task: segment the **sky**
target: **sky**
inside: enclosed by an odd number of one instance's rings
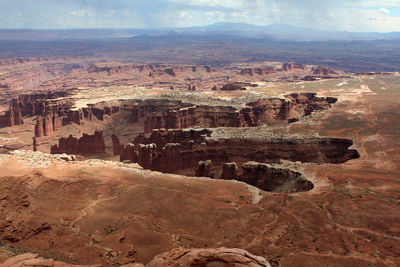
[[[400,0],[0,0],[0,29],[61,29],[84,28],[164,28],[201,26],[219,22],[243,22],[257,25],[286,24],[320,30],[371,32],[381,32],[400,31]]]

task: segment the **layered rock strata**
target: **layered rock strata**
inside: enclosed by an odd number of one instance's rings
[[[305,66],[301,64],[291,63],[284,63],[281,68],[270,67],[266,67],[260,68],[262,67],[250,68],[245,68],[240,70],[240,74],[243,75],[251,75],[249,76],[258,75],[266,75],[279,72],[285,72],[293,70],[304,70]]]
[[[289,169],[277,168],[264,163],[254,162],[246,162],[240,167],[235,162],[231,163],[224,163],[222,173],[220,178],[228,180],[236,180],[245,182],[266,191],[290,193],[308,191],[314,188],[314,186],[312,182],[304,178],[301,173],[293,171]]]
[[[0,115],[0,127],[11,127],[15,125],[20,125],[24,123],[22,117],[20,110],[13,107],[10,107],[9,111],[7,111],[2,115]]]
[[[154,129],[174,129],[187,128],[197,126],[206,128],[227,127],[253,127],[265,124],[284,123],[292,121],[301,117],[310,115],[313,111],[322,110],[328,108],[338,100],[336,98],[328,97],[327,98],[317,97],[315,93],[303,93],[299,94],[294,94],[286,95],[286,99],[272,98],[274,99],[262,99],[256,102],[247,104],[248,107],[239,109],[232,107],[218,106],[214,107],[206,106],[188,106],[181,108],[175,108],[168,106],[161,109],[159,108],[149,109],[154,113],[149,113],[144,122],[144,132],[149,133]]]
[[[94,135],[89,135],[84,133],[82,137],[78,138],[71,135],[68,137],[59,139],[59,144],[51,146],[51,154],[60,154],[64,153],[69,154],[97,154],[101,153],[101,154],[105,153],[105,143],[103,133],[102,131],[95,131]]]
[[[246,181],[256,173],[252,179],[264,171],[264,176],[273,178],[277,176],[286,177],[285,180],[298,178],[295,173],[276,170],[260,163],[278,163],[283,160],[319,163],[329,163],[338,164],[359,157],[358,151],[349,148],[353,144],[351,140],[335,138],[295,138],[262,140],[220,139],[216,140],[206,138],[211,135],[211,131],[206,129],[200,130],[154,130],[150,136],[140,135],[131,143],[124,146],[120,157],[121,161],[130,161],[140,164],[143,168],[170,173],[183,173],[187,175],[241,180]],[[258,180],[250,183],[264,190],[275,190],[277,186],[271,185],[264,181]],[[310,190],[312,185],[299,180],[299,183],[291,186],[299,190]],[[252,171],[252,164],[244,164],[249,161],[258,161],[256,171]],[[232,164],[225,165],[230,162],[240,165],[241,171]]]
[[[159,77],[164,75],[168,75],[174,77],[178,74],[185,73],[190,73],[203,72],[208,73],[212,71],[212,68],[209,66],[174,66],[159,64],[138,65],[136,64],[127,64],[129,65],[111,66],[101,66],[93,65],[88,68],[88,73],[96,73],[105,72],[109,76],[116,75],[120,73],[137,73],[141,74],[145,76],[154,77]]]

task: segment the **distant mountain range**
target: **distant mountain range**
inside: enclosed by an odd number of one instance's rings
[[[335,40],[339,41],[350,40],[372,40],[400,38],[400,32],[381,33],[373,32],[357,32],[335,31],[322,31],[285,24],[273,24],[265,26],[260,26],[244,23],[237,23],[221,22],[205,26],[179,29],[185,32],[195,33],[208,32],[218,32],[231,33],[250,35],[256,37],[269,37],[277,40],[300,41],[331,41]]]
[[[128,38],[143,35],[156,36],[178,34],[182,35],[186,34],[191,35],[230,35],[257,38],[268,38],[281,41],[345,41],[364,40],[366,41],[388,39],[400,39],[400,32],[381,33],[373,32],[357,32],[335,31],[322,31],[305,28],[284,24],[275,24],[264,26],[260,26],[244,23],[220,22],[205,26],[181,28],[142,29],[76,29],[54,30],[8,30],[6,29],[0,30],[0,40],[9,39],[42,40],[73,39],[122,38]]]

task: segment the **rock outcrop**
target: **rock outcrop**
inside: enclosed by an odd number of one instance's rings
[[[257,140],[225,139],[206,139],[211,134],[211,130],[191,130],[154,130],[150,136],[140,135],[134,141],[123,148],[120,158],[121,161],[131,161],[139,164],[144,168],[169,173],[178,173],[184,170],[185,175],[203,176],[226,179],[233,179],[243,181],[258,187],[263,190],[281,191],[287,181],[291,180],[290,190],[311,190],[313,185],[302,180],[293,172],[273,168],[261,163],[279,163],[281,159],[292,161],[339,164],[359,157],[358,151],[349,148],[353,144],[351,140],[335,138],[296,138]],[[256,167],[250,164],[245,164],[250,160],[256,161]],[[279,176],[284,180],[279,180]]]
[[[46,259],[42,257],[38,256],[38,254],[25,253],[9,258],[4,262],[0,264],[1,267],[38,267],[102,267],[102,264],[84,265],[80,265],[70,264],[52,259]],[[134,263],[133,264],[123,265],[120,267],[144,267],[144,264]]]
[[[92,120],[94,115],[98,120],[104,120],[105,116],[108,115],[110,116],[115,113],[119,112],[119,107],[111,107],[95,108],[91,106],[89,107],[76,110],[69,110],[66,112],[55,112],[47,113],[44,115],[39,115],[37,118],[35,128],[35,136],[37,137],[46,136],[55,131],[59,129],[63,126],[68,125],[74,123],[80,126],[83,120]]]
[[[249,76],[258,75],[267,75],[269,74],[278,72],[278,70],[276,68],[272,67],[267,67],[263,68],[246,68],[241,70],[240,73],[242,75],[251,75]]]
[[[20,125],[24,123],[22,117],[20,110],[13,107],[10,107],[9,111],[6,111],[5,114],[1,115],[0,116],[0,127],[11,127],[15,125]]]
[[[212,172],[211,171],[211,160],[206,160],[208,161],[199,161],[198,164],[198,168],[196,171],[196,175],[194,176],[201,177],[209,177],[213,178],[214,176]]]
[[[302,177],[301,173],[293,171],[289,169],[273,167],[267,164],[256,162],[246,162],[239,168],[236,163],[225,163],[223,166],[223,171],[221,175],[221,179],[236,180],[245,182],[265,191],[290,193],[308,191],[314,188],[313,183]]]
[[[117,135],[113,134],[112,133],[111,139],[112,137],[113,153],[115,155],[121,155],[123,149],[123,145],[121,145],[120,141]]]
[[[317,97],[315,93],[303,93],[299,94],[294,94],[286,95],[286,99],[275,98],[271,99],[262,99],[256,102],[247,104],[247,108],[237,109],[232,107],[220,106],[186,106],[182,108],[177,108],[170,104],[161,102],[157,107],[151,106],[141,106],[142,112],[135,111],[137,113],[146,114],[144,122],[144,132],[149,133],[154,129],[174,129],[187,128],[197,126],[206,128],[227,127],[253,127],[265,124],[269,125],[282,122],[286,123],[294,118],[298,118],[309,115],[314,111],[322,110],[330,107],[338,99],[329,97],[327,98]],[[135,119],[139,116],[134,116]]]
[[[139,263],[132,263],[119,266],[124,267],[176,267],[189,266],[206,267],[217,266],[255,267],[271,267],[264,257],[256,256],[242,249],[234,248],[221,248],[199,249],[191,249],[177,248],[170,251],[158,255],[153,258],[153,260],[146,265]],[[76,265],[66,263],[52,259],[48,259],[38,256],[38,254],[25,253],[20,255],[8,258],[7,260],[0,264],[1,267],[22,267],[26,266],[35,267],[101,267],[101,264],[87,265]]]
[[[119,106],[109,106],[103,103],[92,105],[86,108],[77,109],[73,109],[73,102],[67,99],[69,91],[58,91],[53,92],[34,94],[23,94],[11,101],[9,110],[4,115],[0,115],[0,127],[6,127],[23,124],[22,116],[37,116],[35,128],[35,136],[37,137],[46,136],[66,125],[74,123],[80,125],[84,119],[92,120],[93,116],[100,120],[104,120],[106,115],[110,116],[115,113],[119,112],[120,108]]]
[[[246,87],[256,87],[259,85],[250,83],[242,82],[232,82],[234,83],[229,83],[224,85],[221,89],[221,91],[231,91],[242,90],[246,90]]]
[[[150,267],[165,267],[192,266],[205,267],[210,266],[221,267],[226,266],[249,267],[270,267],[270,265],[263,257],[255,256],[244,250],[235,248],[200,249],[190,249],[178,248],[169,252],[158,255],[152,261],[145,266]]]
[[[88,73],[98,73],[105,72],[108,76],[117,75],[121,73],[136,73],[155,78],[160,76],[167,75],[174,77],[182,73],[187,73],[204,72],[208,73],[212,71],[211,66],[179,66],[173,65],[153,64],[143,65],[131,64],[126,65],[112,66],[101,66],[93,65],[88,68]]]
[[[317,75],[328,76],[332,74],[337,74],[337,72],[335,72],[335,71],[328,67],[319,66],[317,67],[312,68],[312,74]]]
[[[284,63],[281,68],[269,67],[265,67],[247,68],[241,69],[240,72],[241,75],[251,75],[249,76],[258,75],[267,75],[279,72],[285,72],[295,70],[304,70],[305,66],[301,64],[293,63]]]
[[[282,66],[282,70],[284,71],[288,71],[298,69],[303,70],[305,69],[304,65],[300,64],[292,63],[284,63]]]
[[[59,139],[59,144],[51,146],[51,154],[60,154],[64,153],[69,154],[101,154],[105,153],[105,143],[103,133],[102,131],[95,131],[94,135],[89,135],[84,133],[82,137],[78,139],[78,138],[74,137],[71,135],[68,137]]]

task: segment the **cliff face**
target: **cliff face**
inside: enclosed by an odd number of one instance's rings
[[[337,72],[336,72],[330,68],[329,67],[317,66],[319,67],[314,67],[312,70],[312,74],[316,75],[320,75],[327,76],[331,74],[337,74]]]
[[[297,192],[308,191],[314,188],[313,183],[303,178],[301,173],[290,170],[291,169],[276,168],[263,163],[255,162],[248,162],[239,167],[237,163],[227,163],[223,164],[223,170],[220,178],[222,179],[242,181],[266,191],[292,193]]]
[[[22,117],[22,115],[19,109],[16,109],[12,107],[10,107],[9,111],[6,111],[5,114],[1,115],[0,116],[0,127],[11,127],[15,125],[20,125],[24,123]]]
[[[120,141],[118,137],[114,134],[112,134],[111,139],[112,137],[113,153],[115,155],[121,155],[123,148],[123,147],[120,143]]]
[[[153,109],[153,112],[148,113],[144,123],[144,132],[148,133],[155,129],[173,129],[186,128],[196,126],[208,128],[225,127],[253,127],[265,124],[286,123],[304,116],[308,116],[314,111],[326,109],[336,102],[337,98],[330,98],[316,97],[316,93],[303,93],[299,94],[292,94],[285,96],[288,99],[262,99],[256,102],[249,103],[247,108],[239,109],[222,106],[218,107],[200,106],[193,106],[177,109],[168,106],[161,110]]]
[[[284,63],[281,68],[268,67],[262,68],[245,68],[240,70],[240,74],[243,75],[251,75],[249,76],[258,75],[266,75],[279,72],[285,72],[293,70],[304,70],[305,66],[301,64],[291,63]]]
[[[60,110],[67,111],[71,107],[71,103],[63,102],[63,106],[59,104],[55,105],[54,99],[65,97],[69,94],[65,91],[58,91],[56,92],[43,93],[35,94],[24,94],[19,96],[11,101],[11,106],[21,111],[22,116],[27,116],[42,115],[54,111],[62,111]]]
[[[299,69],[303,70],[305,69],[304,65],[300,64],[292,63],[284,63],[282,66],[282,70],[285,71],[293,70],[295,69]]]
[[[37,116],[35,128],[35,136],[37,137],[46,136],[64,126],[73,123],[80,125],[83,120],[92,120],[93,116],[100,120],[104,120],[105,116],[119,112],[120,108],[119,106],[109,106],[101,104],[97,105],[91,105],[87,108],[73,109],[73,102],[65,98],[69,93],[65,91],[60,91],[56,92],[53,92],[37,94],[28,94],[20,95],[18,98],[12,99],[9,110],[4,115],[0,115],[0,127],[6,127],[23,124],[22,116]]]
[[[280,159],[296,161],[319,163],[331,163],[338,164],[359,157],[358,151],[349,148],[352,144],[352,140],[333,138],[297,138],[262,140],[263,141],[234,139],[207,140],[206,137],[210,135],[210,130],[189,131],[179,130],[154,130],[148,138],[143,135],[138,137],[130,144],[126,145],[123,149],[120,157],[121,161],[128,160],[140,164],[143,168],[170,173],[178,173],[184,170],[186,174],[213,177],[219,178],[217,174],[222,172],[222,177],[226,179],[230,178],[240,180],[249,178],[254,172],[247,172],[248,168],[243,167],[242,175],[237,175],[238,171],[236,167],[224,163],[235,162],[240,165],[250,160],[265,163],[279,163]],[[251,183],[265,189],[271,187],[262,181],[255,181]]]
[[[51,154],[60,154],[64,153],[69,154],[94,154],[105,153],[105,143],[103,133],[102,131],[95,131],[94,135],[89,135],[84,133],[82,137],[78,139],[78,138],[74,137],[71,135],[68,137],[59,139],[59,144],[51,146]]]
[[[127,160],[138,163],[144,168],[166,172],[172,172],[183,167],[184,165],[182,158],[181,151],[189,150],[203,141],[203,135],[209,135],[210,131],[205,129],[203,130],[191,130],[187,131],[181,130],[154,130],[148,139],[143,134],[138,136],[131,144],[127,144],[122,150],[120,158],[121,162]]]
[[[209,66],[173,66],[160,64],[154,65],[151,64],[145,65],[128,64],[130,65],[110,66],[99,66],[93,65],[87,69],[89,73],[99,73],[103,72],[110,76],[117,75],[121,73],[137,73],[153,78],[162,76],[166,75],[174,77],[177,75],[184,73],[189,73],[204,72],[208,73],[212,71],[212,68]]]
[[[104,103],[90,105],[86,108],[73,109],[73,103],[64,97],[68,94],[66,92],[29,95],[22,95],[12,101],[9,111],[0,117],[0,127],[12,126],[24,123],[21,116],[37,116],[35,131],[35,137],[46,136],[66,125],[74,123],[80,125],[83,120],[91,120],[95,117],[100,120],[104,120],[107,116],[111,116],[123,110],[130,113],[130,123],[143,123],[143,132],[149,133],[154,129],[182,129],[196,126],[208,128],[225,127],[253,127],[265,124],[285,123],[293,121],[303,116],[309,115],[314,111],[329,108],[331,104],[335,102],[335,98],[327,98],[317,97],[313,94],[304,93],[287,95],[285,99],[264,99],[248,104],[246,108],[239,109],[227,106],[196,106],[178,101],[149,100],[141,101],[135,101],[114,106],[109,106]]]
[[[72,105],[65,101],[58,101],[58,102],[46,104],[43,107],[40,112],[35,108],[35,114],[38,116],[36,121],[35,130],[35,136],[37,137],[46,136],[55,131],[59,129],[63,126],[74,123],[80,126],[83,120],[92,120],[94,115],[98,120],[104,120],[106,115],[111,115],[115,113],[119,112],[119,107],[110,107],[106,106],[102,107],[95,107],[95,105],[92,105],[86,108],[77,109],[71,109]],[[33,114],[27,114],[30,115],[35,115]]]
[[[249,76],[258,75],[267,75],[269,74],[278,72],[279,71],[275,68],[271,67],[268,67],[264,68],[246,68],[241,70],[240,73],[242,75],[251,75]]]

